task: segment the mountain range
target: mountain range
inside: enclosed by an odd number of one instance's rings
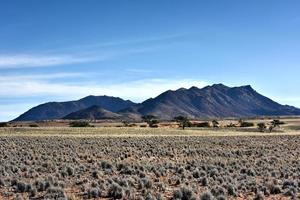
[[[70,114],[70,113],[78,111],[95,105],[112,112],[116,112],[122,109],[135,105],[136,104],[128,100],[126,101],[120,98],[115,97],[103,96],[88,96],[76,101],[58,102],[50,102],[36,106],[36,107],[32,108],[14,120],[15,121],[32,121],[45,120],[60,119]]]
[[[229,87],[222,84],[216,84],[202,88],[192,87],[188,89],[182,88],[174,91],[169,90],[154,98],[151,98],[141,103],[134,103],[130,101],[115,97],[101,96],[89,96],[77,101],[61,102],[52,102],[39,105],[26,112],[13,121],[23,121],[61,119],[103,119],[126,120],[140,120],[141,116],[150,114],[166,120],[172,119],[177,116],[182,115],[192,119],[207,118],[240,117],[270,116],[289,115],[300,115],[300,109],[286,105],[282,105],[260,94],[249,85],[237,87]]]

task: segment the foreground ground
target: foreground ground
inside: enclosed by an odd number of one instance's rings
[[[292,130],[265,133],[238,131],[233,129],[215,130],[188,130],[137,128],[53,128],[0,128],[0,199],[131,199],[187,199],[295,199],[299,198],[300,182],[300,136],[298,131]]]

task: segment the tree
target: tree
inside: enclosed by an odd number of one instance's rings
[[[122,121],[123,125],[126,127],[130,126],[129,125],[129,122],[127,121]]]
[[[152,115],[146,115],[142,117],[143,121],[147,123],[149,126],[150,127],[156,127],[159,122],[159,121],[156,116]]]
[[[219,127],[219,122],[215,120],[212,121],[213,127],[217,128],[215,127]]]
[[[189,121],[187,117],[182,116],[178,116],[174,118],[175,121],[180,123],[180,125],[184,131],[185,127],[187,127],[191,126],[191,122]]]
[[[274,128],[278,127],[279,128],[281,124],[284,124],[284,122],[282,122],[279,120],[277,119],[273,119],[275,120],[271,121],[271,125],[269,127],[269,132],[271,133],[272,132]]]
[[[261,122],[262,123],[258,123],[257,125],[260,132],[265,132],[266,128],[267,128],[265,123]]]
[[[69,126],[72,127],[94,127],[88,123],[90,122],[82,121],[74,121],[70,123]]]

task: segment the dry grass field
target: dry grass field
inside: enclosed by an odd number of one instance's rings
[[[263,133],[257,131],[255,127],[247,129],[235,128],[190,128],[186,130],[171,128],[107,127],[72,128],[64,126],[48,127],[16,127],[0,128],[0,199],[143,199],[147,200],[162,199],[180,199],[184,200],[195,199],[203,200],[218,199],[300,199],[300,142],[299,119],[285,119],[286,124],[271,133],[267,132]]]

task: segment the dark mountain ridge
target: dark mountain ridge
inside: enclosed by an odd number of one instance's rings
[[[169,90],[154,98],[149,99],[143,102],[120,111],[119,113],[124,114],[133,112],[142,115],[147,115],[149,114],[157,116],[162,119],[171,119],[176,116],[181,115],[191,118],[241,117],[249,117],[271,115],[300,115],[300,109],[294,107],[281,105],[258,93],[249,85],[238,87],[229,87],[222,84],[216,84],[214,85],[205,87],[201,89],[194,87],[187,89],[182,88],[174,91]]]
[[[63,102],[55,102],[43,104],[31,109],[15,120],[17,121],[34,120],[57,119],[61,118],[70,119],[104,119],[104,117],[118,119],[129,119],[136,120],[141,119],[141,116],[150,114],[166,120],[172,119],[179,115],[183,115],[192,119],[207,118],[242,117],[271,116],[288,115],[300,115],[300,109],[290,106],[280,104],[260,94],[249,85],[237,87],[229,87],[222,84],[215,84],[211,86],[207,86],[201,89],[194,86],[188,89],[182,88],[175,90],[169,90],[154,98],[148,99],[141,103],[137,104],[130,101],[125,101],[119,98],[103,96],[97,97],[93,96],[89,96],[77,101]],[[97,107],[90,107],[95,105]]]
[[[60,119],[73,112],[88,108],[95,105],[112,112],[116,112],[122,109],[126,108],[130,106],[135,105],[133,102],[116,97],[104,96],[88,96],[83,98],[76,101],[58,102],[51,102],[39,105],[29,110],[14,120],[15,121],[34,121],[43,120]]]

